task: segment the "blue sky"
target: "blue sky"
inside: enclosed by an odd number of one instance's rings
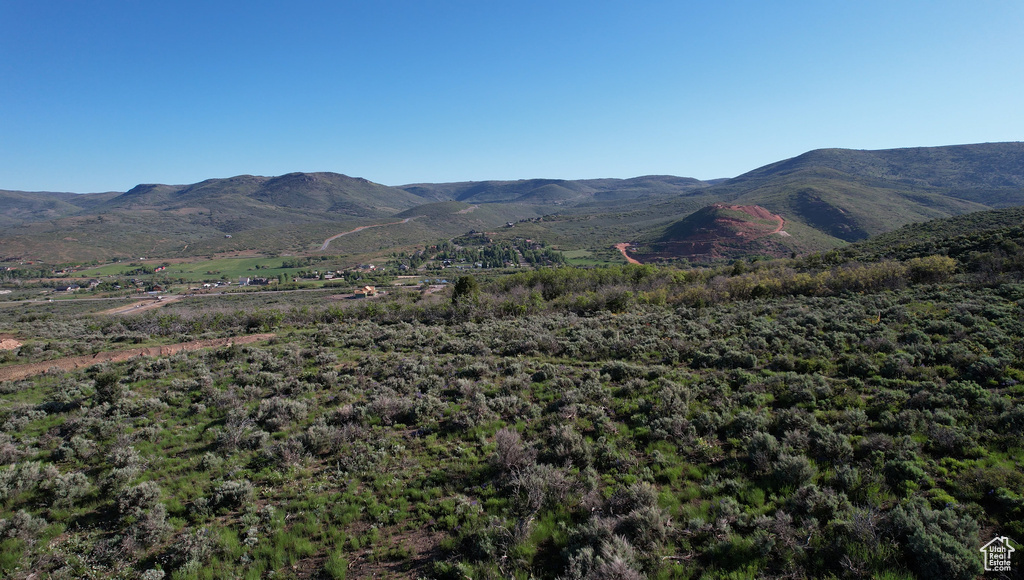
[[[0,4],[0,189],[67,191],[124,191],[139,183],[186,183],[241,174],[278,175],[294,171],[335,171],[386,184],[494,179],[630,177],[647,174],[670,174],[703,178],[727,177],[822,146],[867,149],[1024,140],[1024,3],[1017,0],[691,2],[385,0],[262,2],[3,0]]]

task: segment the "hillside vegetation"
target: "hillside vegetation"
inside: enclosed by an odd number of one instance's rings
[[[418,195],[439,197],[472,203],[491,203],[498,202],[579,204],[594,201],[605,201],[616,202],[638,198],[686,193],[706,187],[712,183],[691,178],[668,176],[643,176],[629,179],[596,179],[574,180],[540,179],[505,181],[464,182],[429,184],[412,184],[401,188]]]
[[[689,269],[632,266],[541,269],[490,278],[464,278],[447,290],[397,289],[381,299],[340,302],[323,293],[252,293],[181,300],[136,316],[104,317],[97,302],[59,301],[0,308],[0,329],[24,344],[0,354],[0,372],[14,365],[106,350],[273,332],[270,341],[151,357],[0,383],[0,574],[5,577],[282,578],[530,578],[974,578],[982,574],[979,548],[994,536],[1024,537],[1024,237],[1016,208],[904,228],[887,239],[795,259],[739,261],[729,265]],[[962,236],[969,223],[979,235]]]
[[[1024,146],[1020,142],[991,144],[867,151],[836,149],[815,150],[788,160],[777,162],[703,189],[699,193],[707,199],[742,205],[758,205],[783,216],[790,223],[801,223],[837,241],[855,241],[892,230],[902,225],[999,207],[1024,204]],[[819,250],[828,247],[817,240],[803,240],[799,236],[793,242],[810,243]],[[657,211],[663,215],[675,213],[670,205],[662,205]],[[637,236],[641,241],[651,236]]]
[[[334,173],[293,173],[277,177],[239,176],[187,185],[147,184],[119,194],[89,194],[0,192],[0,262],[43,261],[51,264],[157,256],[167,258],[254,251],[300,254],[319,251],[326,238],[360,226],[377,226],[416,216],[415,226],[393,231],[381,229],[337,240],[334,250],[373,259],[378,252],[407,251],[416,244],[431,244],[476,230],[493,231],[511,222],[533,220],[529,234],[568,250],[615,255],[608,250],[617,243],[646,244],[665,242],[664,232],[684,228],[691,213],[717,203],[763,207],[791,224],[784,239],[717,240],[714,252],[694,251],[687,242],[649,250],[659,260],[798,254],[824,250],[894,230],[901,225],[1024,203],[1024,143],[985,144],[872,151],[822,149],[759,168],[734,178],[702,181],[691,178],[659,175],[622,179],[536,179],[387,186]],[[449,201],[474,205],[473,215],[442,210]]]

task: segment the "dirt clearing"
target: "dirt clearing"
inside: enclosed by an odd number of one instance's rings
[[[21,346],[23,344],[9,336],[0,336],[0,350],[13,350]]]

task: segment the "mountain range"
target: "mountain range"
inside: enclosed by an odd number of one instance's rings
[[[1015,142],[882,150],[820,149],[758,168],[734,178],[705,181],[668,175],[615,179],[493,181],[413,184],[393,187],[335,173],[293,173],[277,177],[239,176],[183,185],[143,184],[126,192],[81,193],[0,191],[0,261],[32,259],[54,262],[146,256],[174,257],[256,249],[302,253],[318,251],[327,237],[364,225],[391,224],[402,217],[401,227],[373,228],[373,237],[352,235],[335,240],[332,251],[369,252],[431,242],[473,230],[488,231],[513,223],[521,235],[546,239],[566,249],[608,248],[613,243],[628,242],[635,257],[698,259],[751,254],[789,254],[819,250],[874,236],[907,224],[989,209],[1024,205],[1024,143]],[[778,219],[785,226],[773,232]]]

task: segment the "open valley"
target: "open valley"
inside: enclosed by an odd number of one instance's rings
[[[0,236],[6,260],[0,286],[0,575],[12,578],[857,578],[975,578],[985,572],[979,549],[993,538],[1024,539],[1024,217],[1021,166],[1008,163],[998,191],[966,182],[990,150],[1024,156],[1020,143],[917,153],[956,160],[940,183],[909,185],[855,176],[823,182],[817,169],[798,184],[800,168],[813,161],[899,159],[903,152],[813,153],[730,180],[711,183],[648,178],[653,190],[604,181],[416,185],[373,204],[341,188],[330,195],[349,212],[339,220],[318,200],[304,217],[263,204],[250,221],[230,219],[254,197],[189,197],[190,188],[137,190],[49,221],[21,217]],[[244,187],[269,200],[279,179],[235,178],[231,196]],[[182,205],[172,221],[142,220],[128,202],[157,211]],[[349,184],[341,175],[286,176],[294,196],[296,183]],[[899,175],[930,172],[908,164]],[[355,191],[381,190],[360,181]]]

